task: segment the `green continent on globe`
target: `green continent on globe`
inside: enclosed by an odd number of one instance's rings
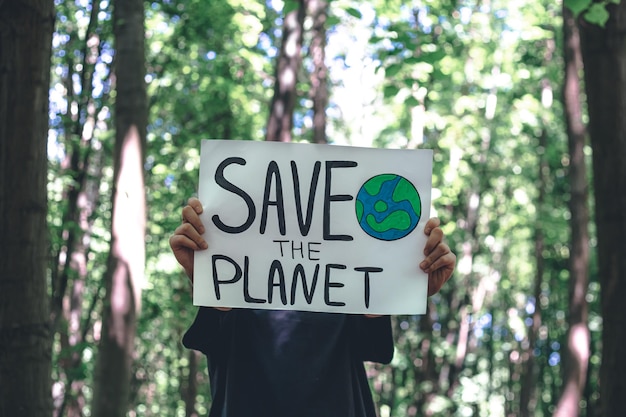
[[[421,200],[419,194],[411,182],[401,176],[394,174],[381,174],[371,178],[362,185],[355,199],[355,210],[357,219],[364,232],[377,239],[388,241],[400,239],[411,233],[418,224],[421,214]]]
[[[374,209],[378,212],[383,212],[387,210],[388,208],[388,204],[384,201],[381,200],[375,203]]]
[[[364,205],[362,201],[357,197],[356,203],[355,204],[357,220],[360,222],[362,220],[364,212]]]
[[[392,174],[382,174],[377,176],[373,177],[364,184],[363,183],[363,187],[367,193],[371,196],[375,196],[379,194],[384,183],[385,183],[394,179],[399,176]]]
[[[413,185],[409,181],[402,177],[393,191],[393,199],[395,202],[408,201],[412,206],[414,211],[418,217],[421,216],[421,200],[417,191]]]
[[[409,228],[411,224],[411,218],[407,212],[403,211],[395,211],[390,214],[386,217],[380,223],[376,221],[375,217],[371,214],[367,216],[366,220],[368,224],[371,228],[377,232],[382,233],[392,229],[405,230]]]

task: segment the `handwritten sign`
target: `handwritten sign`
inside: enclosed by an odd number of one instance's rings
[[[199,189],[199,198],[205,208],[201,218],[206,228],[205,236],[209,250],[195,252],[194,304],[203,306],[377,314],[422,314],[426,312],[427,276],[419,268],[426,238],[422,230],[429,216],[432,170],[432,150],[399,150],[288,143],[218,140],[202,141]]]

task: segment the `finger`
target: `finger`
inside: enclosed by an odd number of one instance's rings
[[[181,235],[185,236],[199,244],[204,240],[202,236],[193,224],[187,222],[180,225],[175,229],[174,235]]]
[[[447,244],[441,242],[432,250],[428,254],[425,258],[420,264],[420,268],[421,268],[426,272],[433,270],[432,266],[435,262],[435,261],[449,253],[451,253],[450,249]]]
[[[427,222],[424,228],[424,232],[426,235],[430,235],[431,231],[440,225],[440,219],[436,217],[431,217]]]
[[[175,234],[170,238],[170,243],[179,243],[179,247],[185,247],[193,249],[205,249],[209,246],[205,240],[194,226],[190,223],[183,223],[175,230]],[[193,245],[188,245],[189,240],[195,244]]]
[[[434,279],[429,279],[428,284],[428,292],[427,294],[429,297],[439,292],[443,286],[444,284],[443,279],[437,278],[432,278]]]
[[[431,230],[428,236],[426,243],[424,247],[424,255],[428,255],[439,245],[443,242],[443,232],[441,228],[437,227]]]
[[[198,232],[198,233],[203,234],[205,231],[203,224],[196,210],[190,205],[188,205],[183,208],[182,213],[183,223],[188,223],[192,225]]]
[[[456,257],[453,253],[449,252],[433,261],[425,270],[425,272],[430,273],[435,272],[441,270],[450,270],[450,276],[455,266],[456,261]],[[448,276],[446,280],[450,277]]]
[[[201,214],[203,211],[203,207],[200,201],[195,197],[190,197],[187,204],[192,207],[197,214]]]
[[[428,297],[440,291],[447,281],[452,277],[453,269],[440,269],[428,275]]]
[[[204,241],[199,243],[187,236],[178,234],[171,236],[169,241],[171,249],[175,253],[179,252],[182,250],[200,250],[205,249],[209,246]]]

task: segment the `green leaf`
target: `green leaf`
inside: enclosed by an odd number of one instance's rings
[[[584,15],[585,19],[591,23],[593,23],[603,27],[609,18],[609,13],[606,9],[605,5],[597,3],[594,3],[588,10]]]
[[[404,66],[403,65],[399,63],[394,63],[396,64],[392,64],[385,68],[385,73],[386,77],[392,77],[398,74],[402,68]]]
[[[412,56],[404,59],[403,63],[407,65],[413,65],[417,64],[422,63],[434,64],[438,62],[446,56],[446,51],[442,49],[438,49],[431,52],[424,52],[417,56]]]
[[[295,0],[286,0],[284,4],[283,12],[285,16],[286,15],[291,12],[297,10],[299,7],[299,2]]]
[[[406,87],[411,88],[415,85],[416,80],[412,77],[411,78],[410,76],[403,79],[402,82]]]
[[[409,107],[416,107],[420,105],[421,104],[414,96],[410,96],[405,100],[405,104]]]
[[[344,10],[348,13],[348,14],[359,19],[363,18],[362,17],[362,13],[357,9],[352,7],[349,7]]]
[[[410,34],[404,30],[403,31],[399,31],[396,38],[393,42],[400,43],[406,47],[410,45],[415,45],[416,41],[416,39]]]
[[[386,85],[383,90],[383,94],[385,98],[390,98],[396,96],[397,94],[400,90],[397,86],[393,85]]]
[[[419,63],[423,61],[421,57],[416,56],[412,56],[407,58],[403,62],[408,65],[413,65]]]
[[[436,51],[423,53],[420,57],[422,61],[431,64],[437,63],[438,62],[446,56],[446,54],[445,50],[441,49],[437,49]]]
[[[574,15],[574,16],[578,16],[581,12],[585,10],[591,5],[592,1],[593,0],[565,0],[565,3],[566,7],[570,9]]]
[[[330,27],[338,25],[340,22],[341,24],[341,19],[338,17],[333,15],[329,15],[331,16],[328,16],[326,23],[328,27]]]

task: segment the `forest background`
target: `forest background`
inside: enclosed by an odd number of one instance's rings
[[[531,1],[471,0],[334,0],[264,1],[136,0],[68,1],[0,0],[0,316],[0,416],[206,416],[211,401],[205,359],[197,352],[184,349],[179,341],[195,315],[189,282],[169,251],[168,238],[180,222],[180,209],[197,187],[200,140],[207,138],[295,141],[394,148],[426,148],[434,150],[433,213],[441,218],[447,239],[459,259],[454,277],[430,302],[427,316],[393,316],[396,352],[391,366],[367,365],[371,386],[382,416],[622,416],[626,349],[623,339],[626,213],[626,130],[624,124],[626,89],[626,6],[618,0]]]

